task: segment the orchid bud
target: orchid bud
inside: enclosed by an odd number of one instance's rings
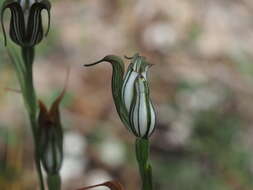
[[[149,98],[149,91],[147,81],[147,71],[152,65],[146,61],[144,57],[143,57],[138,54],[133,55],[135,56],[126,59],[131,59],[131,62],[124,77],[124,66],[123,62],[119,57],[112,55],[107,56],[100,60],[94,63],[86,65],[84,66],[92,66],[105,61],[111,63],[113,69],[112,80],[112,92],[114,101],[116,108],[121,120],[126,127],[138,137],[148,138],[152,133],[154,129],[155,121],[155,114],[153,106]]]
[[[122,88],[122,100],[124,103],[128,112],[129,112],[131,103],[133,98],[134,84],[135,81],[139,74],[143,74],[142,75],[146,80],[148,68],[152,65],[146,62],[144,57],[142,57],[137,54],[136,54],[131,58],[132,60],[132,61],[128,68],[127,72],[124,78],[124,82]]]
[[[146,80],[145,77],[140,74],[139,74],[136,79],[134,83],[134,93],[130,108],[129,119],[132,132],[138,137],[147,138],[151,135],[154,129],[155,125],[155,120],[156,120],[154,108],[150,99],[149,94],[149,88]]]
[[[7,44],[6,35],[4,24],[4,14],[5,10],[9,8],[11,12],[11,16],[9,33],[11,40],[22,47],[32,47],[39,43],[43,38],[43,34],[42,17],[41,13],[44,8],[47,12],[48,16],[48,26],[45,35],[48,33],[50,25],[50,13],[51,5],[48,0],[5,0],[2,6],[1,11],[1,23],[4,36],[5,44]]]
[[[39,143],[40,157],[44,168],[47,172],[49,174],[53,175],[58,173],[61,167],[63,158],[63,133],[60,121],[59,105],[61,100],[62,96],[59,96],[53,104],[49,111],[47,109],[43,103],[39,101],[39,105],[40,111],[38,121],[38,131]]]

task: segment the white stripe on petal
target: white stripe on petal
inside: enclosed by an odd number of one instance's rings
[[[148,120],[147,122],[148,117],[147,108],[145,94],[144,92],[142,92],[141,91],[140,96],[139,111],[138,109],[139,113],[139,124],[140,132],[140,136],[144,136],[147,132],[148,128]]]
[[[123,96],[123,100],[127,109],[128,113],[129,112],[130,106],[133,98],[134,86],[134,82],[136,79],[138,75],[138,73],[133,71],[130,71],[132,72],[128,75],[130,76],[126,76],[126,80],[124,82],[123,86],[124,88],[122,90]]]
[[[52,146],[49,146],[51,145],[49,142],[50,145],[48,145],[47,149],[45,151],[43,156],[45,156],[45,163],[47,168],[53,168],[54,164],[53,151]]]
[[[150,136],[151,135],[154,129],[155,125],[156,117],[153,105],[152,104],[151,102],[150,104],[151,120],[148,136]]]
[[[142,75],[138,75],[137,79],[135,81],[134,98],[132,102],[130,113],[130,123],[137,133],[139,137],[143,137],[148,136],[151,134],[154,129],[155,123],[155,114],[154,109],[147,93],[148,93],[147,84],[145,79]]]

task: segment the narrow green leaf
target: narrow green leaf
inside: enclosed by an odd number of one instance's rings
[[[12,46],[8,48],[8,53],[11,59],[12,64],[14,65],[17,76],[20,84],[22,93],[24,93],[25,89],[25,81],[24,77],[26,74],[26,69],[24,64],[20,56],[15,48],[15,47]]]

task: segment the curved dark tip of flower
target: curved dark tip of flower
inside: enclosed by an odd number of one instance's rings
[[[87,64],[83,65],[88,67],[91,66],[98,64],[102,62],[107,62],[112,63],[110,64],[114,67],[113,68],[115,67],[117,71],[116,73],[119,72],[123,75],[124,71],[124,65],[123,61],[120,57],[113,55],[108,55],[106,56],[100,60],[90,64]]]
[[[104,59],[106,58],[104,58],[100,60],[90,64],[84,64],[83,66],[87,67],[95,65],[100,63],[106,60]]]

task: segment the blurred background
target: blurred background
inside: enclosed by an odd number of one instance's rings
[[[151,161],[153,168],[153,176],[156,190],[253,190],[253,157],[252,153],[253,137],[253,66],[252,62],[253,58],[253,0],[247,0],[132,0],[53,0],[52,5],[52,20],[49,36],[36,48],[37,52],[34,67],[35,82],[38,98],[50,105],[63,88],[68,66],[71,70],[66,94],[61,107],[62,121],[65,130],[64,149],[65,158],[61,173],[64,190],[71,190],[113,179],[121,181],[126,190],[140,190],[140,181],[134,154],[134,138],[124,127],[120,121],[115,109],[110,89],[111,69],[110,64],[103,64],[85,69],[82,65],[96,61],[108,54],[125,55],[130,56],[137,52],[144,56],[154,65],[149,73],[151,96],[156,108],[158,117],[156,130],[151,139]],[[1,33],[0,54],[0,190],[31,190],[38,189],[38,183],[33,162],[33,143],[29,123],[20,94],[4,90],[8,88],[19,89],[17,78],[6,52]],[[6,26],[9,21],[9,12],[6,16]]]

